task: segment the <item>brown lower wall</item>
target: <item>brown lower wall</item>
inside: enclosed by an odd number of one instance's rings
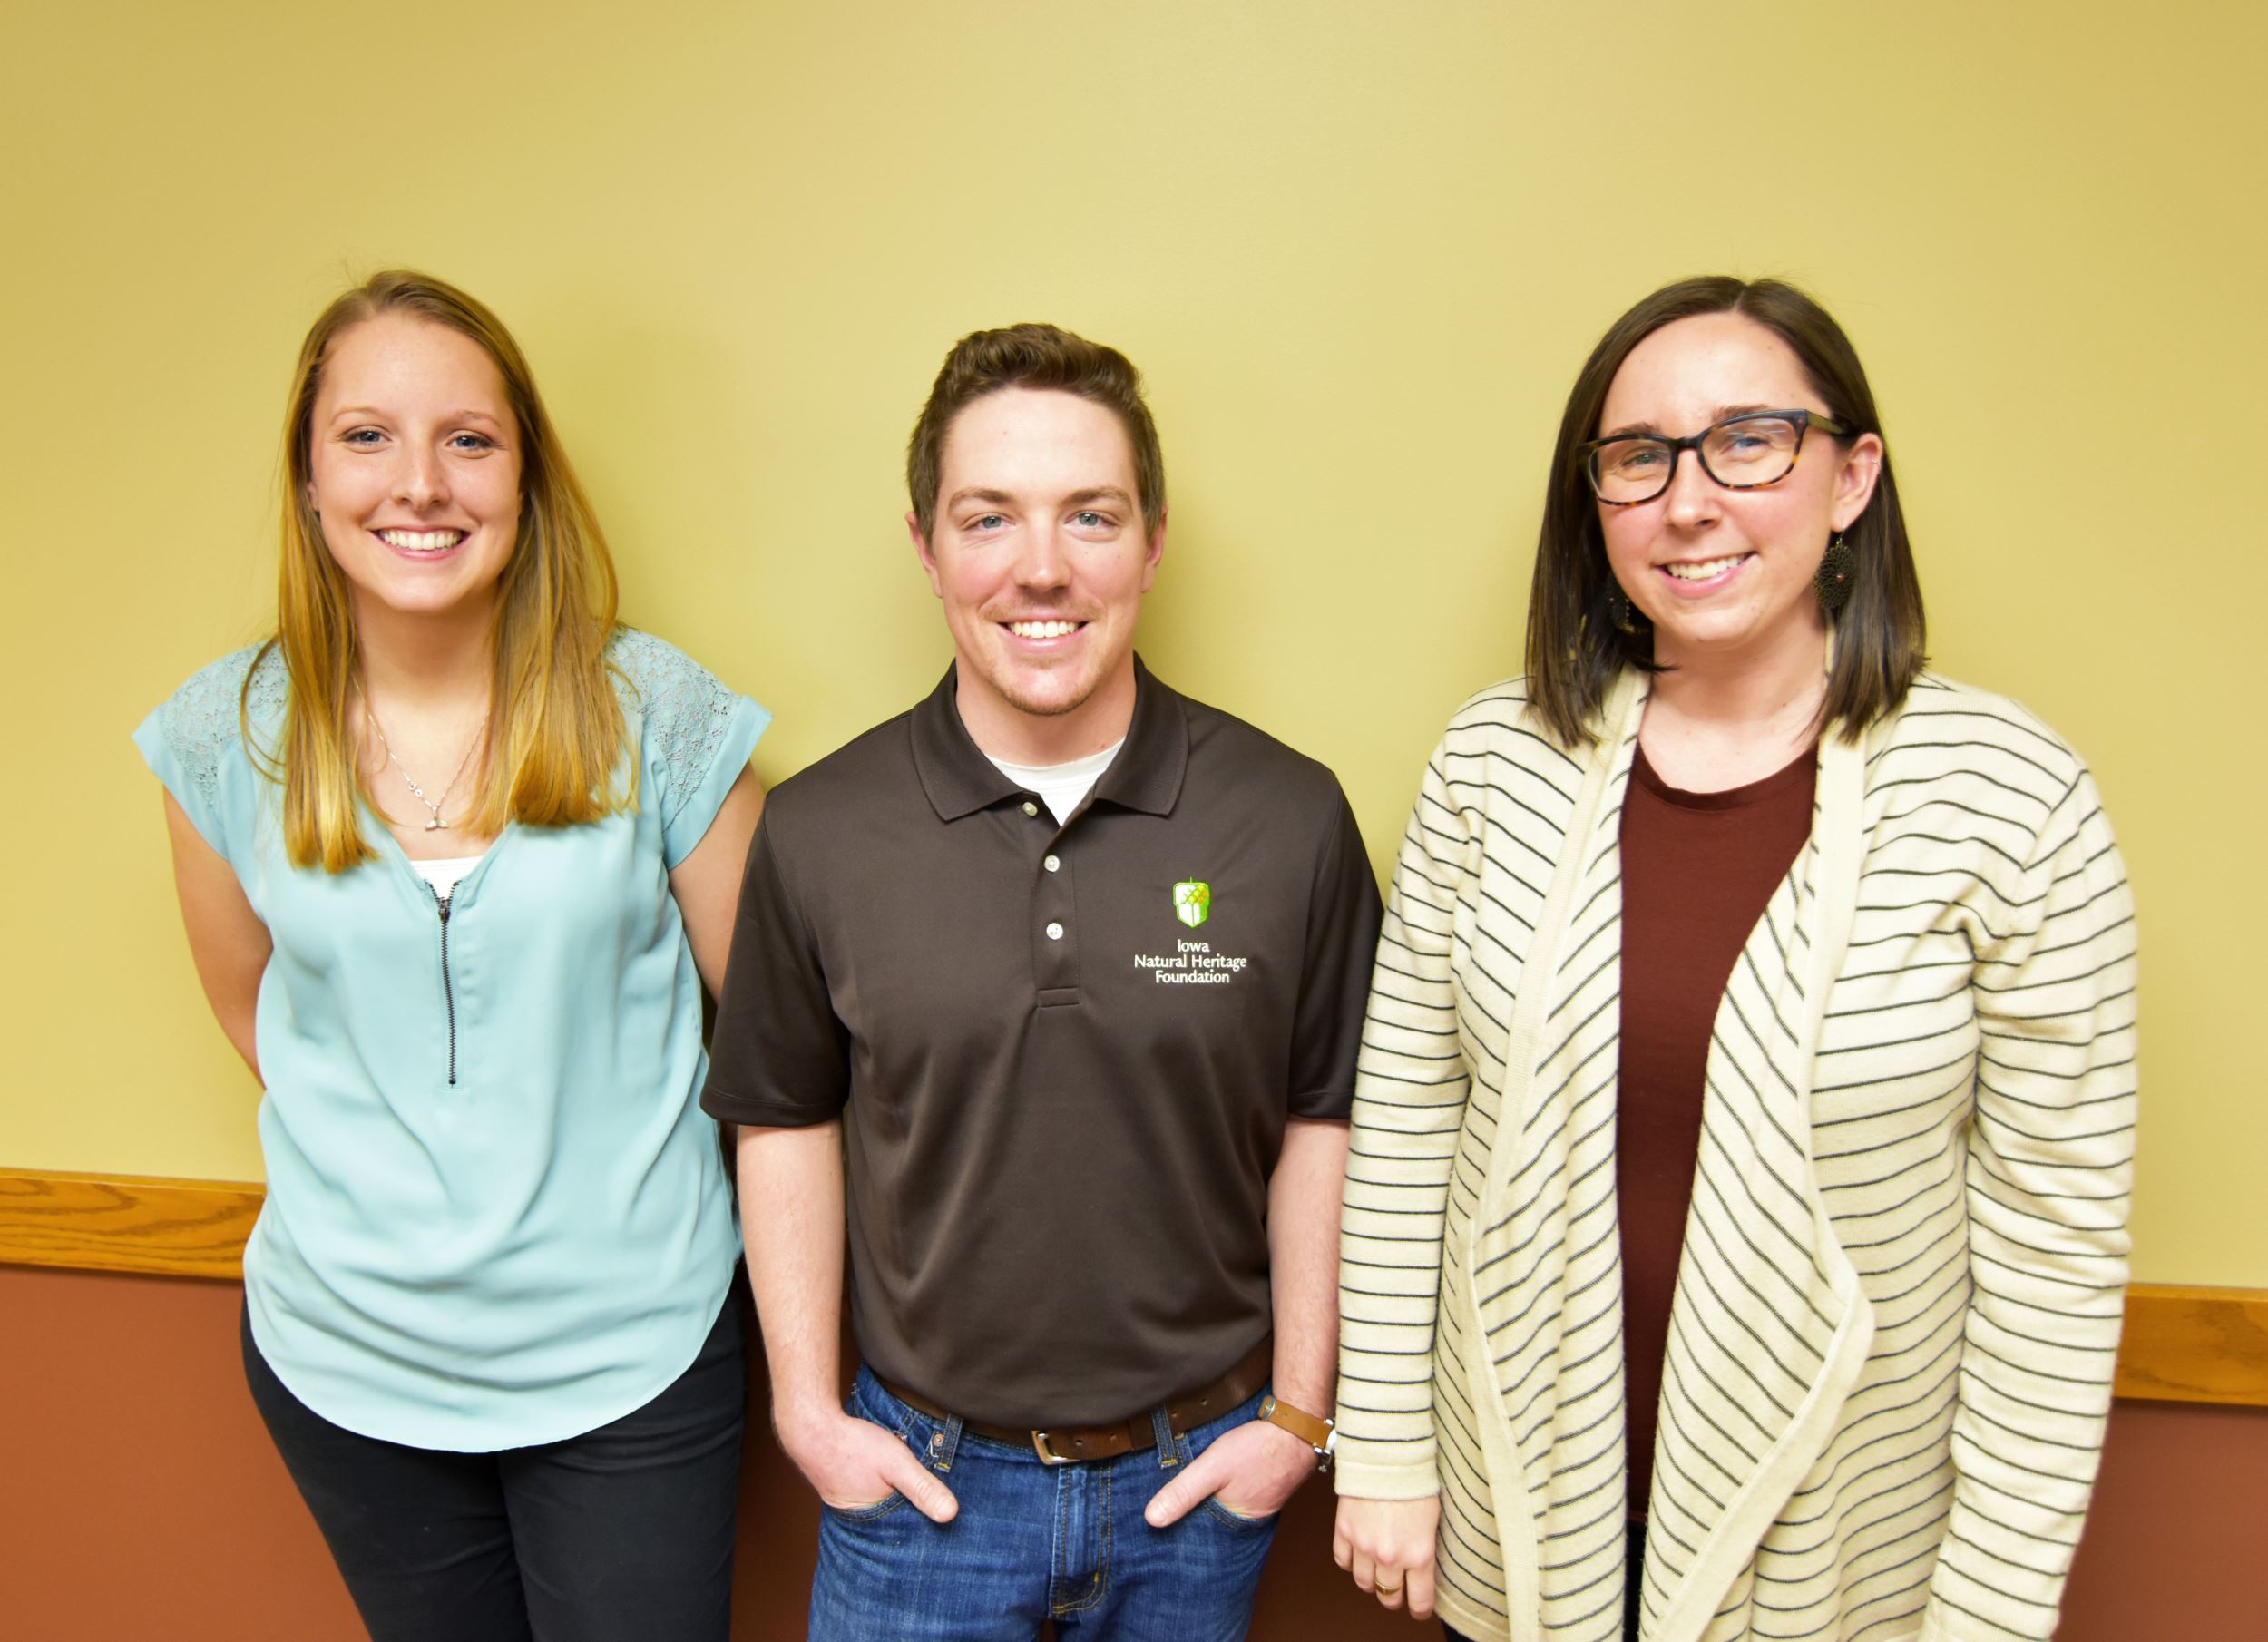
[[[235,1284],[0,1266],[0,1635],[20,1642],[348,1642],[362,1637],[347,1598],[243,1389],[236,1334],[240,1290]],[[2123,1402],[2117,1405],[2096,1508],[2070,1589],[2060,1642],[2237,1642],[2268,1634],[2268,1409]],[[754,1422],[744,1471],[736,1632],[738,1642],[787,1642],[802,1635],[803,1605],[816,1546],[816,1507],[760,1422]],[[1329,1565],[1330,1498],[1314,1486],[1296,1498],[1281,1530],[1253,1635],[1260,1642],[1416,1641],[1440,1634],[1383,1614]]]

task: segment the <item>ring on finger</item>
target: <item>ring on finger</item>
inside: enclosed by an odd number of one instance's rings
[[[1374,1589],[1378,1595],[1388,1596],[1399,1594],[1403,1588],[1403,1583],[1398,1582],[1390,1586],[1382,1582],[1374,1584]]]

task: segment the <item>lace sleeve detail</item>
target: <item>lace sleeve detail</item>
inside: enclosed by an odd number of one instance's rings
[[[672,841],[671,865],[683,855],[674,837],[684,824],[697,843],[768,718],[761,708],[733,691],[682,651],[654,636],[627,628],[618,630],[610,653],[630,689],[624,706],[640,728],[646,776],[652,788],[647,797]]]
[[[240,705],[247,705],[256,727],[279,723],[288,697],[287,677],[279,654],[252,646],[211,663],[191,677],[147,720],[135,738],[146,759],[209,843],[227,854],[231,785],[240,777],[233,767],[244,759]]]

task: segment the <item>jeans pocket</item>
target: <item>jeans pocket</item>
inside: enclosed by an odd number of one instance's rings
[[[823,1510],[836,1521],[847,1524],[865,1524],[879,1521],[890,1516],[907,1503],[906,1495],[894,1491],[881,1500],[869,1505],[852,1507],[841,1507],[821,1500]]]
[[[1271,1512],[1265,1515],[1249,1515],[1227,1505],[1217,1496],[1208,1496],[1203,1503],[1207,1511],[1217,1520],[1234,1529],[1248,1531],[1273,1529],[1280,1512]]]

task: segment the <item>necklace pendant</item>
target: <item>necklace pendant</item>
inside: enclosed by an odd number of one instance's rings
[[[436,814],[425,825],[424,830],[429,831],[445,830],[446,826]]]

